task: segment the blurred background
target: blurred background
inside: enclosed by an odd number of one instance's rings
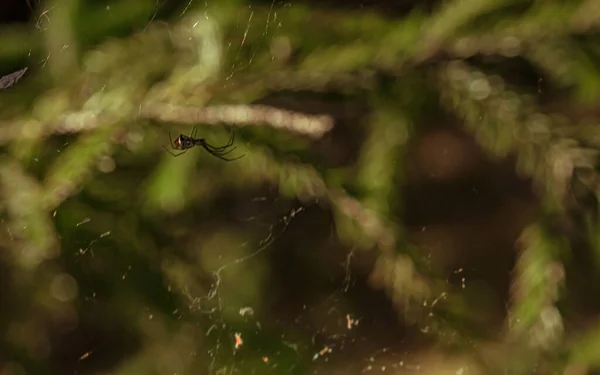
[[[600,3],[596,0],[371,0],[367,1],[257,0],[9,0],[0,5],[0,375],[47,374],[417,374],[597,374],[600,369],[600,236],[598,219],[600,124]],[[223,147],[234,134],[230,161],[220,160],[199,146],[174,158],[171,144],[180,134],[202,138],[215,147]]]

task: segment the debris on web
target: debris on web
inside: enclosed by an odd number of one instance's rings
[[[12,73],[6,75],[0,78],[0,89],[5,89],[10,87],[17,83],[24,75],[28,69],[28,67],[26,67],[22,69]]]

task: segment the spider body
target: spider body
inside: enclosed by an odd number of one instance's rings
[[[179,150],[187,150],[197,145],[201,145],[205,142],[204,138],[196,139],[192,138],[192,137],[181,134],[173,143],[173,148]]]
[[[227,144],[223,146],[217,147],[208,144],[204,138],[195,138],[197,128],[194,128],[189,136],[181,134],[173,141],[169,132],[169,137],[172,149],[181,151],[178,155],[165,147],[165,150],[175,157],[182,155],[190,149],[196,146],[201,146],[212,155],[224,161],[233,161],[242,158],[244,155],[234,158],[224,157],[237,147],[230,148],[232,147],[234,139],[234,134],[233,132]]]

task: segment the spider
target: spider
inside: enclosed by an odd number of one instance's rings
[[[233,132],[227,144],[220,147],[213,146],[207,143],[204,138],[195,138],[197,129],[195,126],[189,136],[181,134],[173,141],[171,137],[171,133],[169,131],[169,137],[171,144],[171,148],[175,150],[180,150],[181,152],[177,154],[163,146],[165,150],[175,157],[179,156],[187,152],[191,148],[198,145],[201,146],[212,155],[224,161],[233,161],[242,158],[245,154],[235,158],[227,158],[226,155],[233,151],[236,147],[230,148],[233,144],[234,138],[234,134]]]

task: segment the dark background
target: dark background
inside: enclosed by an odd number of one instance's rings
[[[544,189],[535,188],[531,175],[518,170],[518,164],[538,156],[522,141],[507,155],[496,155],[461,118],[462,110],[448,111],[430,84],[431,72],[455,58],[442,49],[423,61],[390,68],[365,67],[375,83],[367,89],[273,90],[251,101],[305,113],[330,113],[335,119],[334,129],[317,141],[266,127],[242,127],[236,132],[240,151],[248,154],[238,163],[224,163],[197,148],[171,161],[160,147],[168,142],[168,132],[189,134],[190,126],[137,118],[105,138],[115,149],[89,166],[89,177],[74,179],[75,189],[47,214],[60,254],[28,270],[15,262],[28,247],[13,239],[15,216],[9,202],[26,182],[10,178],[4,189],[2,247],[7,249],[0,263],[0,374],[45,374],[290,373],[357,374],[370,371],[439,374],[468,369],[474,373],[560,373],[593,371],[598,340],[578,341],[584,331],[592,332],[598,309],[595,230],[595,197],[574,171],[558,210],[545,205]],[[580,123],[592,128],[573,136],[579,149],[596,150],[597,96],[582,100],[577,94],[578,81],[600,82],[599,75],[573,73],[575,79],[563,86],[524,56],[505,57],[482,52],[461,60],[491,75],[497,75],[535,98],[537,111],[561,111],[573,128]],[[362,209],[373,209],[381,220],[396,228],[394,254],[409,255],[413,263],[390,258],[414,284],[376,282],[377,263],[389,256],[373,238],[363,239],[360,215],[341,218],[343,208],[322,197],[304,196],[299,186],[310,178],[299,173],[296,164],[308,165],[333,186],[359,202]],[[67,87],[72,105],[110,80],[109,72],[94,77],[87,87],[82,78],[49,83],[37,50],[33,57],[15,56],[0,61],[3,75],[27,66],[31,70],[6,98],[24,105],[2,107],[4,123],[33,112],[33,104],[55,87]],[[434,1],[332,1],[273,3],[282,15],[287,3],[315,11],[314,19],[353,25],[353,15],[372,13],[392,25],[415,14],[433,18],[441,5]],[[21,139],[2,145],[7,166],[12,159],[41,187],[48,186],[58,165],[87,156],[57,156],[80,142],[82,135],[51,133],[37,142]],[[148,15],[80,38],[82,56],[107,42],[128,38],[153,21],[179,22],[178,15],[188,2],[166,1]],[[371,138],[376,126],[371,114],[401,106],[411,122],[406,142],[399,142],[388,156],[374,157],[370,168],[360,163],[388,143],[386,136]],[[316,37],[306,21],[306,39],[296,46],[290,64],[303,61],[304,53],[326,47],[339,36],[339,47],[362,41],[350,25]],[[6,33],[16,22],[32,30],[44,3],[4,0],[0,19]],[[257,45],[257,69],[239,70],[232,82],[212,81],[207,91],[235,102],[224,88],[272,73],[259,58],[268,43],[251,34],[247,45]],[[597,32],[565,30],[561,38],[578,41],[593,72],[598,72]],[[498,24],[533,6],[532,2],[518,2],[499,12],[479,16],[471,33],[487,33],[486,16]],[[537,328],[537,317],[550,306],[556,306],[567,334]],[[237,1],[227,35],[238,46],[247,21],[245,5]],[[359,176],[378,164],[386,186],[379,191]],[[511,313],[532,324],[513,337],[507,323]],[[560,299],[553,299],[555,285],[545,279],[555,269],[566,270],[566,282],[559,277]],[[216,128],[200,128],[210,142],[224,144],[228,135]],[[421,277],[435,287],[423,306],[416,291]],[[118,66],[122,78],[132,74],[148,55]],[[99,2],[80,2],[80,14],[93,14],[104,5]],[[517,240],[531,227],[542,228],[527,245]],[[271,1],[252,2],[258,18],[270,9]],[[549,347],[545,352],[527,341],[538,333]],[[446,289],[451,296],[435,310],[431,305]],[[172,59],[154,80],[159,81],[178,62]],[[235,333],[241,333],[244,345],[235,349]],[[126,142],[142,134],[138,149]],[[61,301],[61,293],[69,294],[75,281],[76,294]],[[249,59],[250,52],[241,49],[241,62]],[[251,307],[255,314],[240,314],[243,307]],[[570,138],[557,130],[552,139]],[[115,166],[104,173],[101,161]],[[348,318],[358,319],[358,325],[348,327]],[[225,65],[237,53],[229,49]],[[278,162],[268,169],[263,159]],[[393,90],[404,84],[405,94]],[[388,135],[403,131],[397,126]]]

